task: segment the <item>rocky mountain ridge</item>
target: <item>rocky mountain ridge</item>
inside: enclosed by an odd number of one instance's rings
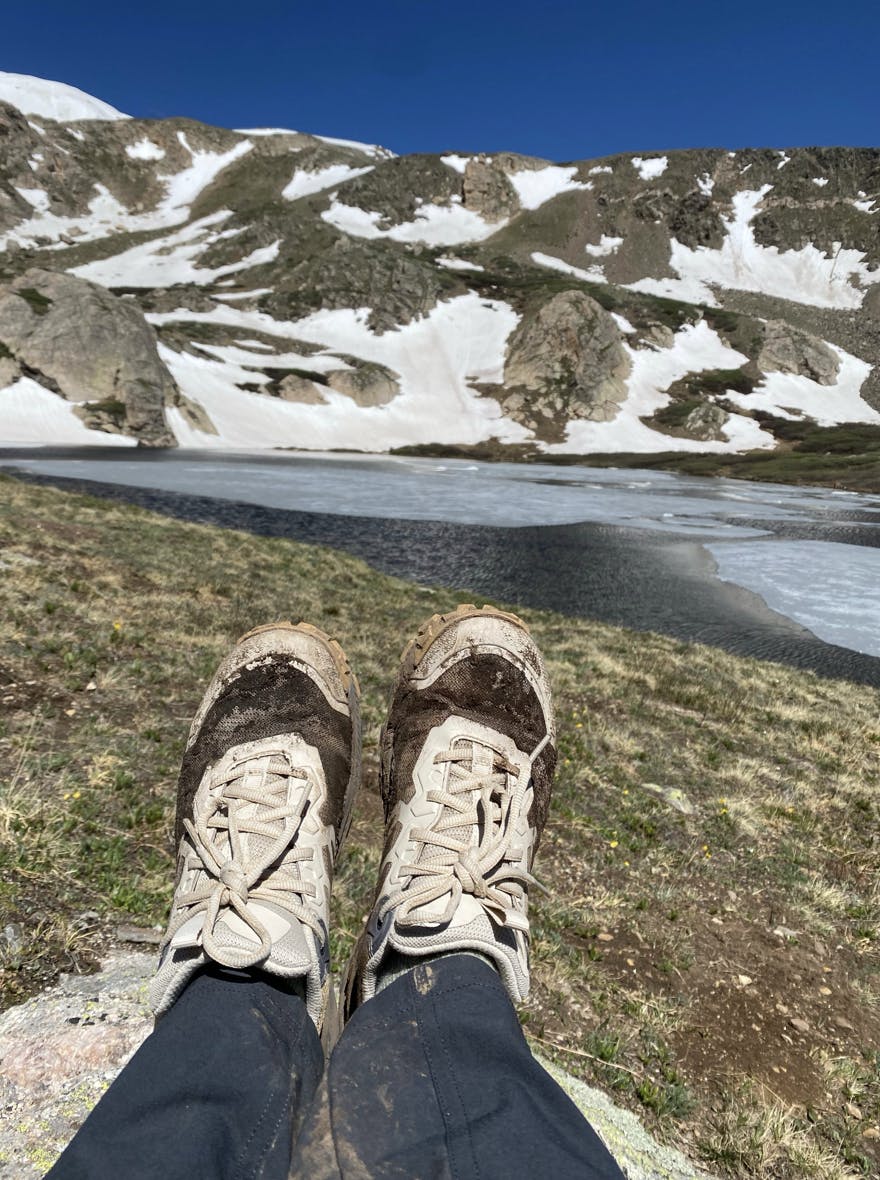
[[[115,443],[208,447],[384,450],[422,444],[473,445],[495,438],[499,446],[547,453],[739,451],[780,446],[798,425],[880,424],[880,151],[872,149],[698,150],[557,164],[509,153],[395,156],[384,148],[281,130],[225,131],[183,119],[139,120],[57,84],[0,73],[0,442]]]

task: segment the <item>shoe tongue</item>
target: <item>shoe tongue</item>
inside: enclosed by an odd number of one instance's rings
[[[452,744],[451,753],[462,757],[463,761],[447,764],[445,778],[447,786],[453,784],[457,778],[455,766],[460,772],[471,773],[484,780],[494,773],[495,750],[469,739],[458,739]],[[457,826],[444,829],[444,835],[460,843],[466,848],[475,849],[482,834],[475,822],[466,822]],[[460,900],[453,925],[473,920],[482,914],[482,907],[478,900],[466,894]],[[448,895],[421,906],[414,912],[423,922],[430,923],[441,917],[448,903]],[[429,842],[424,845],[419,858],[419,863],[426,863],[436,859],[443,851]],[[437,824],[463,819],[460,811],[445,805],[439,813]],[[475,792],[469,791],[456,796],[472,813],[476,803]]]
[[[490,748],[468,739],[457,739],[451,747],[452,754],[466,758],[461,762],[447,764],[446,779],[447,785],[456,781],[455,766],[461,771],[468,772],[485,779],[492,775],[496,753]],[[470,846],[475,846],[480,834],[472,823],[468,823],[446,829],[444,834],[461,843]],[[460,818],[460,812],[445,805],[441,811],[438,822],[443,823]],[[423,849],[419,860],[430,860],[436,857],[438,849],[428,843]],[[475,805],[474,792],[468,792],[457,797],[470,807]]]
[[[234,812],[239,828],[246,828],[248,821],[258,819],[263,827],[267,826],[273,832],[271,836],[249,831],[241,831],[242,861],[248,866],[266,863],[276,853],[278,840],[292,820],[281,817],[267,822],[265,816],[266,802],[257,803],[232,798],[227,805],[227,811]],[[258,758],[242,766],[240,775],[226,787],[251,790],[256,789],[262,794],[272,795],[274,804],[283,805],[286,801],[291,766],[282,757],[270,757]],[[218,853],[232,859],[233,851],[229,834],[218,832]]]

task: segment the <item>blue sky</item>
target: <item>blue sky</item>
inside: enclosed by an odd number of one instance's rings
[[[382,143],[398,152],[507,149],[559,160],[593,157],[620,151],[643,151],[700,146],[876,145],[880,139],[880,5],[862,0],[763,0],[664,0],[539,0],[528,4],[510,0],[351,0],[187,3],[157,0],[145,6],[98,0],[79,5],[57,0],[32,0],[4,9],[0,69],[67,81],[136,116],[184,115],[224,126],[279,126]]]

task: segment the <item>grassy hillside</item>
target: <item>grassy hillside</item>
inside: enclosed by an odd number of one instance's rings
[[[875,691],[656,637],[530,610],[524,613],[548,659],[559,711],[560,761],[553,811],[536,870],[550,892],[534,897],[533,997],[521,1012],[535,1047],[638,1111],[654,1129],[720,1175],[841,1178],[874,1174],[880,1162],[880,764],[880,728]],[[2,479],[0,483],[0,928],[0,984],[6,1005],[26,997],[62,970],[87,970],[124,927],[161,924],[170,897],[175,777],[188,722],[217,660],[240,631],[278,617],[307,618],[338,636],[355,664],[364,694],[366,778],[335,889],[334,961],[341,965],[366,911],[381,842],[375,750],[385,697],[404,639],[427,614],[454,606],[461,594],[404,584],[334,551],[172,521],[134,508]]]

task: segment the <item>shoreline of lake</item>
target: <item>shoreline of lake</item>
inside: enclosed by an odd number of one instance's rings
[[[457,587],[474,595],[672,636],[681,640],[712,645],[736,654],[812,670],[819,675],[880,687],[880,658],[824,641],[790,619],[769,609],[757,594],[715,577],[715,561],[698,538],[607,524],[586,523],[508,527],[346,515],[267,507],[252,503],[5,468],[14,478],[133,504],[180,519],[337,548],[363,559],[375,568],[419,584]]]

